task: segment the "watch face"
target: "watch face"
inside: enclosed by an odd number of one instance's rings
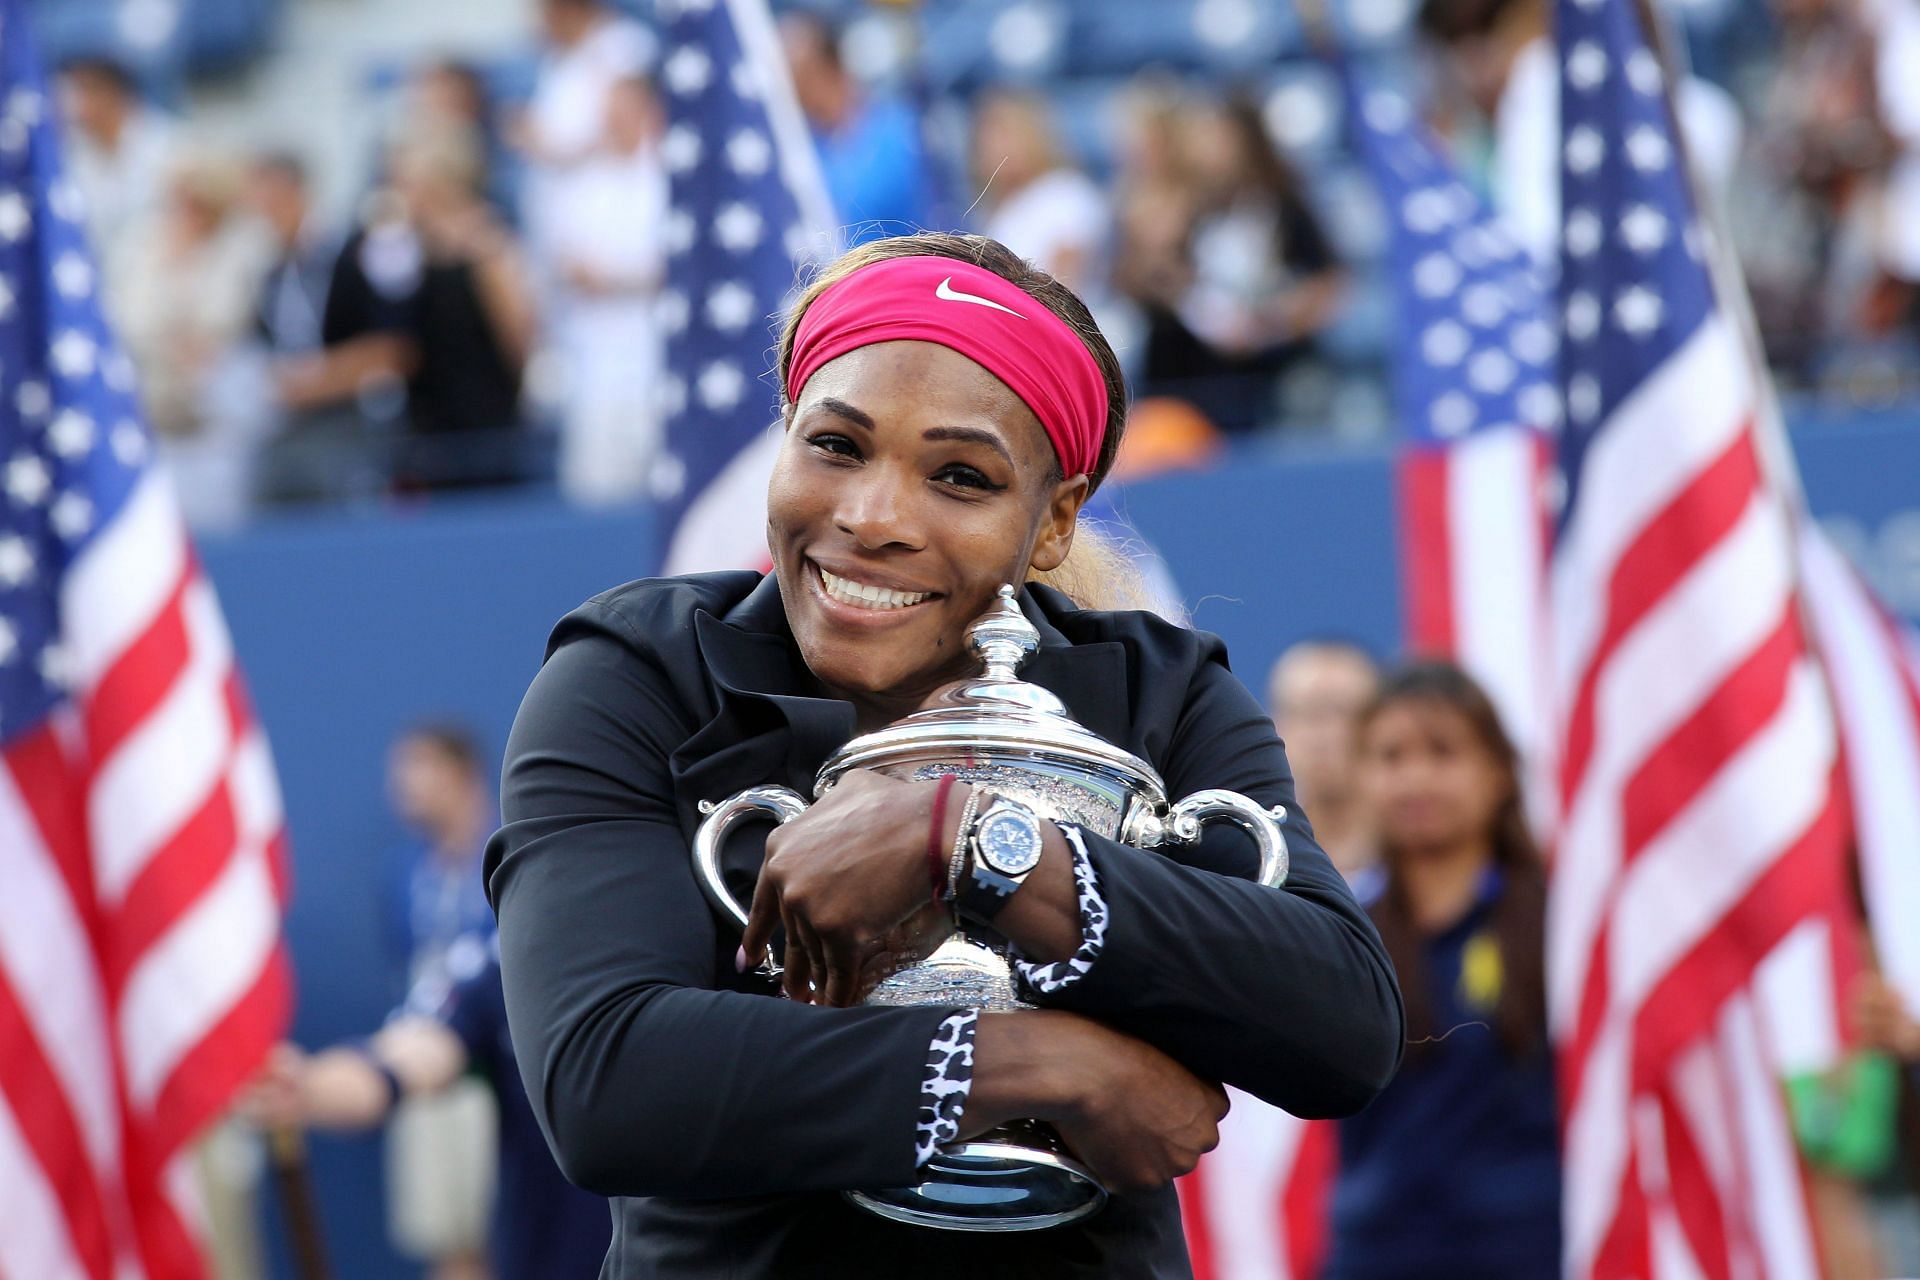
[[[993,869],[1005,875],[1015,876],[1025,874],[1038,862],[1043,848],[1041,834],[1035,821],[1027,815],[1014,812],[991,813],[982,824],[977,837],[982,856]]]

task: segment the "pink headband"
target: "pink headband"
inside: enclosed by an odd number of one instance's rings
[[[786,387],[789,402],[796,402],[811,375],[834,358],[866,345],[899,340],[921,340],[943,345],[970,358],[1000,379],[1033,411],[1052,442],[1067,478],[1093,471],[1105,433],[1108,403],[1104,379],[1089,350],[1076,332],[1036,298],[990,270],[943,256],[917,256],[879,260],[824,290],[805,311],[792,345]]]

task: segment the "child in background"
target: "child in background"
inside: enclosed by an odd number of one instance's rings
[[[1552,1058],[1546,1040],[1543,966],[1544,872],[1523,816],[1515,752],[1488,697],[1465,673],[1450,665],[1424,662],[1387,678],[1361,723],[1361,786],[1376,815],[1381,861],[1355,884],[1397,968],[1406,1006],[1409,1046],[1400,1074],[1366,1111],[1340,1122],[1339,1176],[1333,1195],[1331,1253],[1322,1280],[1534,1280],[1559,1273],[1560,1179]]]

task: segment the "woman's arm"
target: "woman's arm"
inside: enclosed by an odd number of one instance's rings
[[[530,1100],[564,1172],[579,1185],[602,1194],[730,1196],[896,1184],[909,1180],[928,1046],[949,1009],[817,1008],[752,993],[695,882],[673,804],[666,760],[689,729],[661,671],[607,632],[577,629],[553,653],[526,696],[510,739],[502,787],[504,825],[488,849],[488,884],[499,919],[505,993],[515,1049]]]
[[[1197,675],[1167,752],[1167,782],[1173,799],[1210,786],[1239,790],[1263,806],[1284,805],[1291,869],[1285,889],[1269,890],[1252,882],[1255,855],[1250,840],[1231,827],[1210,827],[1194,848],[1147,852],[1086,832],[1081,833],[1107,913],[1101,953],[1084,977],[1051,993],[1033,993],[1047,1007],[1082,1012],[1161,1048],[1199,1075],[1229,1083],[1304,1117],[1350,1114],[1383,1088],[1398,1064],[1405,1031],[1397,984],[1378,936],[1298,812],[1283,748],[1257,702],[1221,663],[1207,662]]]

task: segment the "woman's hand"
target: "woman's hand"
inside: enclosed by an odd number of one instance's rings
[[[1154,1046],[1076,1014],[1038,1010],[982,1016],[976,1035],[973,1084],[961,1118],[960,1138],[973,1137],[1013,1118],[1029,1117],[1051,1121],[1073,1152],[1112,1191],[1124,1193],[1153,1190],[1190,1171],[1218,1141],[1218,1125],[1230,1107],[1223,1087],[1198,1077]]]
[[[776,926],[785,929],[784,990],[794,1000],[843,1006],[853,1004],[887,973],[930,953],[951,928],[944,911],[934,903],[927,847],[936,783],[903,782],[870,771],[854,770],[800,816],[769,834],[742,947],[742,958],[762,955]],[[950,796],[950,808],[958,809],[960,794]]]

